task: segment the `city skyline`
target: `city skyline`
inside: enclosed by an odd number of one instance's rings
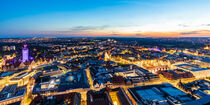
[[[199,105],[210,105],[210,13],[210,0],[0,0],[0,101],[0,105],[190,105],[194,104]]]
[[[209,85],[210,83],[210,42],[209,38],[121,38],[116,38],[14,38],[0,39],[0,104],[3,105],[161,105],[192,105],[192,103],[196,103],[198,105],[209,105],[210,101]]]
[[[48,0],[42,1],[38,0],[34,1],[29,1],[25,0],[21,1],[14,0],[13,2],[2,0],[0,3],[1,14],[0,17],[0,38],[25,37],[209,37],[210,31],[210,14],[208,14],[210,2],[210,1],[206,0],[176,0],[172,1],[164,0],[117,0],[113,1],[109,0],[91,0],[87,1],[83,0],[76,1],[70,0],[69,1],[65,0],[61,2],[54,0]]]

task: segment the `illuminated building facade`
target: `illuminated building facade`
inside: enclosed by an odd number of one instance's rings
[[[29,60],[29,49],[27,48],[27,44],[24,44],[22,51],[22,62],[25,62]]]

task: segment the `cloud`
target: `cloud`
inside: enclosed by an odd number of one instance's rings
[[[136,33],[135,36],[142,36],[144,34],[138,33]]]
[[[73,31],[86,31],[99,30],[103,30],[110,27],[111,26],[105,25],[101,25],[103,26],[78,26],[72,27],[68,30]]]
[[[113,36],[120,36],[121,34],[113,31],[108,35]]]
[[[110,36],[120,36],[120,34],[110,34]]]
[[[210,24],[202,24],[202,26],[210,26]]]
[[[185,27],[190,27],[188,25],[184,24],[178,24],[178,26]]]
[[[101,26],[76,26],[62,30],[52,31],[43,31],[38,33],[43,34],[50,34],[61,35],[65,35],[80,36],[90,36],[94,35],[92,36],[96,35],[94,36],[99,35],[99,36],[101,35],[105,35],[105,34],[104,30],[109,28],[112,27],[107,25],[103,25]]]
[[[195,31],[191,31],[178,33],[181,35],[194,36],[200,36],[198,37],[202,36],[209,37],[210,33],[210,30],[199,30]]]
[[[192,31],[188,32],[182,32],[179,34],[184,35],[190,35],[195,34],[199,34],[199,31]]]

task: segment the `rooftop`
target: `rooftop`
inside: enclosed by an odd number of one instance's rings
[[[194,100],[194,98],[190,95],[185,93],[178,89],[174,87],[170,84],[163,84],[159,85],[153,85],[143,86],[139,86],[132,88],[127,89],[129,90],[132,96],[133,96],[137,103],[141,104],[142,103],[150,105],[152,103],[157,103],[155,102],[166,104],[178,104],[188,102]]]
[[[208,63],[210,63],[210,58],[208,58],[204,59],[200,60],[200,61]]]
[[[208,70],[210,68],[201,68],[197,66],[188,64],[178,64],[180,65],[176,65],[176,66],[181,68],[184,69],[192,71],[197,71]]]

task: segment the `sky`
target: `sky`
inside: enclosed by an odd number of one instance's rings
[[[0,0],[0,37],[5,37],[9,38],[16,37],[59,37],[59,36],[66,37],[210,37],[210,0]]]

